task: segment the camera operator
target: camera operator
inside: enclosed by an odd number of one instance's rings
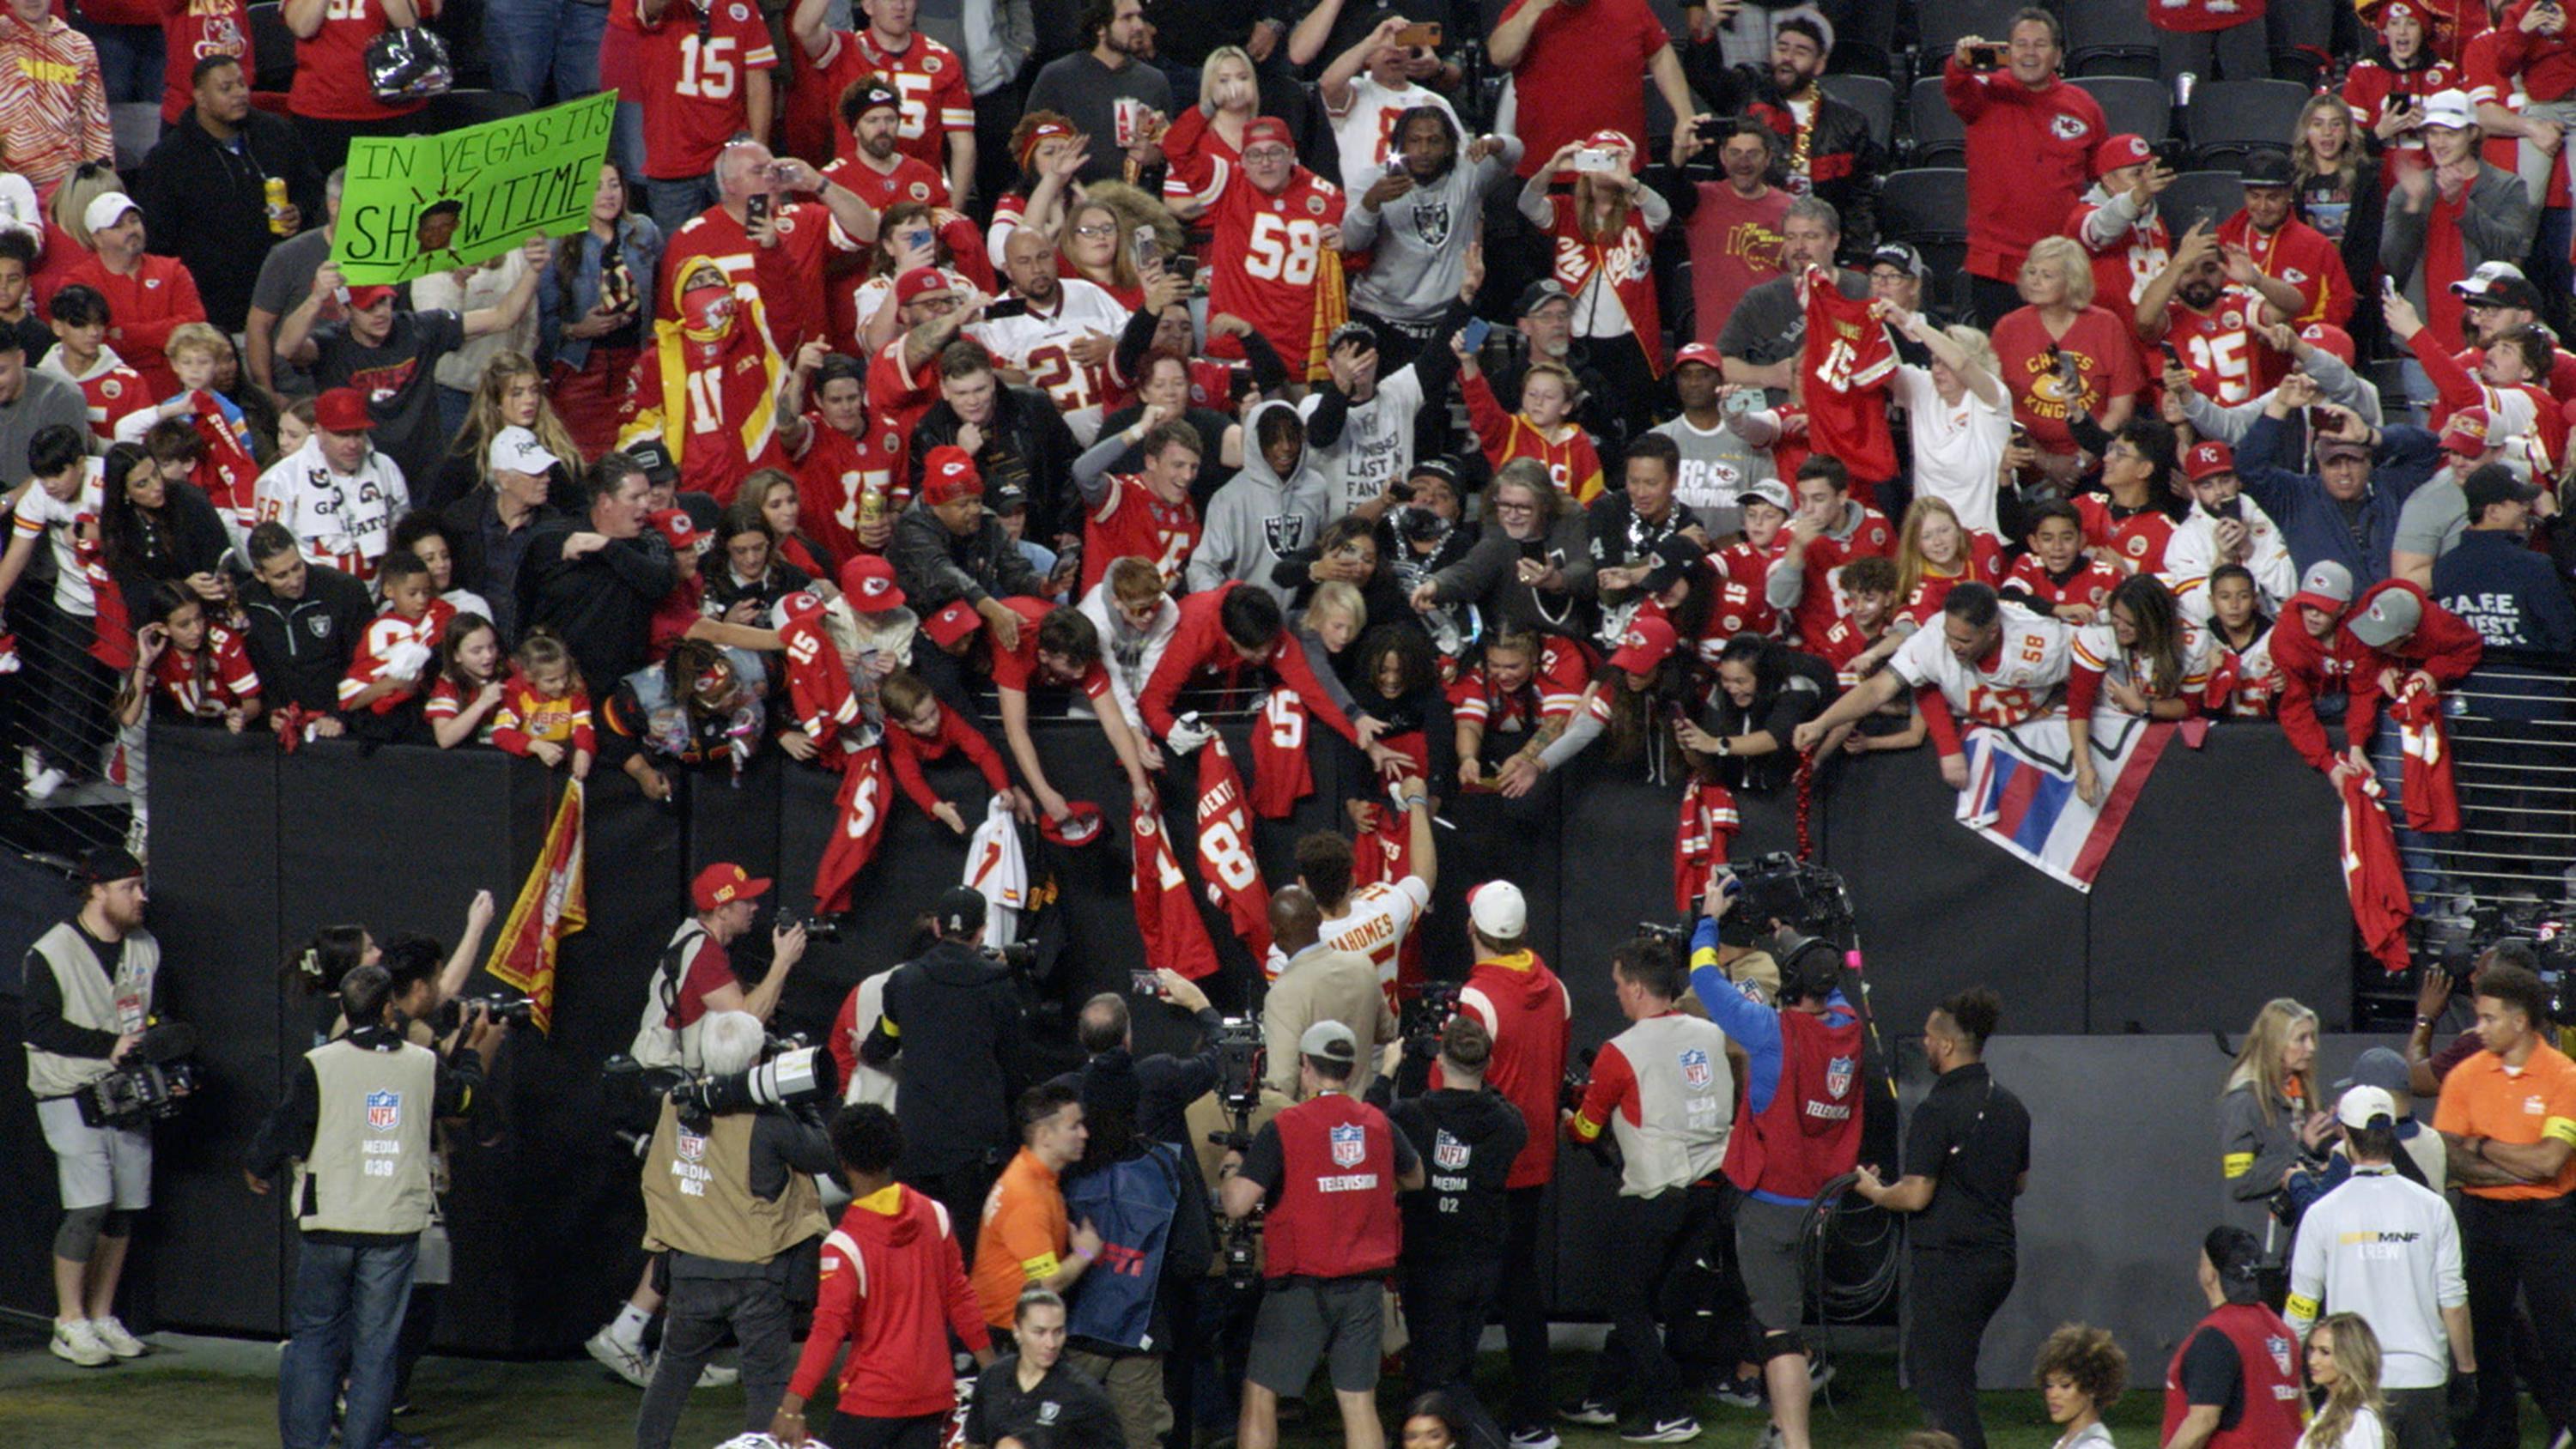
[[[2204,1449],[2221,1441],[2237,1449],[2289,1449],[2303,1440],[2302,1342],[2263,1300],[2263,1244],[2250,1230],[2223,1224],[2208,1232],[2199,1256],[2198,1280],[2210,1311],[2174,1355],[2167,1373],[2161,1449]]]
[[[746,991],[732,969],[728,949],[750,931],[759,899],[771,888],[771,879],[753,877],[736,864],[718,863],[706,867],[692,883],[691,898],[695,914],[678,926],[651,978],[642,1020],[629,1054],[642,1066],[703,1070],[698,1039],[704,1018],[715,1012],[742,1011],[765,1025],[774,1011],[789,972],[803,954],[807,938],[802,924],[774,927],[772,967],[758,985]]]
[[[1503,1323],[1515,1387],[1509,1417],[1516,1442],[1540,1444],[1548,1434],[1548,1324],[1536,1264],[1543,1198],[1556,1164],[1557,1134],[1553,1127],[1572,1029],[1570,993],[1526,941],[1527,902],[1516,884],[1498,879],[1478,885],[1468,893],[1470,936],[1476,960],[1458,997],[1460,1010],[1474,1015],[1492,1036],[1492,1052],[1482,1080],[1516,1107],[1530,1130],[1509,1174],[1502,1288]],[[1436,1062],[1430,1085],[1443,1085]]]
[[[1315,1024],[1332,1021],[1349,1031],[1356,1045],[1355,1068],[1347,1090],[1364,1095],[1375,1075],[1379,1046],[1398,1037],[1400,1025],[1383,988],[1379,971],[1368,956],[1330,946],[1321,939],[1325,916],[1315,895],[1303,885],[1289,885],[1271,894],[1267,918],[1277,950],[1286,959],[1263,1002],[1262,1017],[1268,1059],[1264,1085],[1284,1095],[1296,1090],[1303,1068],[1299,1044]]]
[[[1160,1053],[1140,1058],[1133,1056],[1132,1016],[1125,998],[1113,992],[1092,996],[1076,1017],[1077,1040],[1087,1056],[1086,1068],[1056,1079],[1081,1091],[1084,1078],[1101,1069],[1132,1071],[1139,1095],[1133,1118],[1138,1136],[1188,1151],[1191,1139],[1185,1116],[1189,1104],[1217,1088],[1221,1071],[1217,1038],[1225,1023],[1196,984],[1167,968],[1153,972],[1158,998],[1189,1013],[1201,1032],[1201,1049],[1187,1058]]]
[[[2393,1449],[2447,1449],[2452,1441],[2445,1397],[2473,1401],[2477,1372],[2459,1229],[2450,1207],[2440,1194],[2398,1174],[2398,1100],[2382,1087],[2363,1084],[2346,1088],[2336,1107],[2353,1175],[2306,1209],[2294,1247],[2285,1320],[2303,1340],[2327,1304],[2336,1312],[2356,1312],[2372,1325],[2382,1348],[2381,1384]]]
[[[1564,1131],[1577,1142],[1593,1142],[1607,1128],[1622,1151],[1622,1182],[1604,1224],[1627,1258],[1612,1280],[1613,1345],[1600,1356],[1584,1403],[1568,1416],[1592,1424],[1611,1417],[1622,1390],[1634,1394],[1635,1412],[1618,1421],[1622,1440],[1663,1444],[1697,1437],[1701,1429],[1659,1320],[1680,1340],[1703,1305],[1673,1301],[1673,1286],[1691,1280],[1690,1265],[1707,1254],[1724,1212],[1720,1168],[1727,1156],[1734,1086],[1724,1030],[1710,1020],[1686,1014],[1675,1007],[1684,985],[1667,940],[1644,934],[1615,947],[1611,960],[1615,998],[1631,1025],[1599,1050],[1580,1109],[1565,1116]],[[1760,1011],[1729,990],[1725,993],[1749,1011]]]
[[[1718,921],[1734,904],[1736,883],[1730,874],[1713,883],[1692,940],[1692,987],[1713,1022],[1746,1050],[1749,1073],[1736,1115],[1725,1172],[1743,1198],[1736,1204],[1735,1253],[1761,1338],[1764,1377],[1784,1449],[1810,1449],[1808,1354],[1799,1336],[1805,1298],[1798,1245],[1806,1212],[1822,1186],[1856,1167],[1862,1121],[1859,1085],[1863,1037],[1858,1015],[1841,990],[1841,955],[1827,944],[1783,936],[1782,989],[1776,1011],[1754,1004],[1728,982],[1715,963]]]
[[[1278,1449],[1278,1399],[1302,1395],[1319,1359],[1326,1363],[1343,1424],[1345,1449],[1386,1449],[1374,1397],[1381,1361],[1384,1300],[1382,1280],[1401,1255],[1402,1225],[1396,1190],[1418,1190],[1427,1180],[1420,1158],[1378,1109],[1349,1095],[1361,1063],[1358,1039],[1343,1023],[1324,1019],[1307,1028],[1298,1044],[1300,1101],[1260,1129],[1222,1193],[1222,1209],[1235,1220],[1265,1206],[1264,1294],[1255,1324],[1238,1425],[1237,1449]]]
[[[666,1098],[643,1168],[647,1252],[668,1253],[667,1314],[663,1338],[637,1419],[637,1449],[667,1449],[703,1367],[729,1327],[740,1345],[746,1433],[769,1427],[795,1362],[786,1290],[794,1250],[830,1230],[813,1176],[833,1172],[837,1163],[826,1130],[794,1109],[764,1108],[685,1120],[681,1102]],[[761,1022],[746,1011],[717,1011],[705,1018],[698,1045],[707,1077],[733,1077],[759,1065],[766,1037]]]
[[[1422,1095],[1390,1103],[1396,1079],[1390,1068],[1368,1094],[1426,1164],[1427,1186],[1401,1195],[1405,1248],[1401,1258],[1401,1296],[1411,1341],[1406,1357],[1411,1398],[1444,1391],[1483,1444],[1503,1442],[1473,1390],[1472,1373],[1482,1332],[1505,1265],[1507,1183],[1531,1130],[1517,1106],[1487,1085],[1484,1075],[1494,1050],[1494,1037],[1475,1015],[1454,1014],[1439,1032],[1435,1068],[1441,1084]]]
[[[332,1436],[334,1396],[346,1395],[340,1430],[347,1444],[374,1444],[384,1437],[392,1403],[397,1345],[423,1232],[432,1214],[432,1131],[436,1119],[467,1116],[508,1027],[481,1010],[473,1013],[447,1057],[406,1040],[406,1028],[393,1007],[391,976],[380,966],[360,966],[343,978],[340,998],[351,1032],[306,1053],[282,1100],[254,1136],[243,1170],[251,1191],[265,1195],[292,1159],[299,1160],[290,1201],[301,1233],[287,1344],[279,1375],[279,1428],[285,1449],[323,1449]]]
[[[57,1310],[50,1347],[55,1356],[88,1368],[142,1355],[147,1348],[124,1328],[112,1309],[136,1214],[150,1205],[152,1139],[146,1126],[94,1126],[83,1115],[85,1091],[121,1067],[152,1023],[159,954],[156,939],[143,927],[146,899],[141,865],[123,849],[103,848],[86,853],[78,868],[83,900],[77,913],[39,937],[23,962],[22,1037],[27,1053],[29,1088],[46,1142],[55,1154],[63,1219],[53,1244]]]
[[[901,1057],[905,1087],[895,1106],[908,1145],[899,1178],[907,1185],[941,1201],[960,1225],[981,1222],[986,1195],[1005,1157],[1019,1145],[1011,1110],[1028,1079],[1029,1048],[1012,971],[981,948],[988,903],[978,891],[958,885],[945,890],[935,904],[931,927],[936,937],[927,950],[892,969],[885,989],[882,1016],[860,1048],[860,1060],[882,1070]],[[977,1255],[970,1235],[965,1258],[971,1270]]]
[[[1885,1184],[1871,1165],[1858,1168],[1855,1189],[1883,1209],[1915,1216],[1908,1233],[1910,1253],[1904,1356],[1917,1398],[1933,1428],[1956,1437],[1962,1449],[1986,1449],[1976,1402],[1976,1360],[1984,1331],[2013,1288],[2016,1264],[2015,1200],[2028,1184],[2030,1116],[2016,1095],[1996,1082],[1982,1061],[1982,1048],[1999,1023],[2000,1001],[1986,988],[1971,988],[1944,1001],[1927,1018],[1922,1041],[1936,1080],[1907,1125],[1903,1177]]]

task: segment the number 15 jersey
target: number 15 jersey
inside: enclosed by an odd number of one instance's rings
[[[637,97],[643,104],[646,179],[683,179],[707,175],[728,139],[748,127],[747,86],[768,83],[748,73],[776,68],[777,58],[769,30],[756,5],[747,0],[673,0],[655,22],[642,19],[640,0],[611,0],[610,22],[639,35]]]

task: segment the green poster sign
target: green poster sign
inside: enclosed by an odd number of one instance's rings
[[[610,138],[616,94],[607,92],[538,111],[429,136],[394,139],[361,138],[352,142],[332,258],[352,284],[392,284],[488,260],[521,245],[532,232],[564,237],[585,228]]]

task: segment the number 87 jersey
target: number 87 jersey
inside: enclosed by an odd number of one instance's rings
[[[1207,214],[1213,234],[1209,316],[1234,315],[1247,320],[1288,363],[1292,377],[1300,374],[1313,342],[1317,287],[1326,227],[1339,227],[1347,201],[1339,188],[1298,164],[1277,194],[1259,191],[1239,165],[1217,162],[1216,195]]]

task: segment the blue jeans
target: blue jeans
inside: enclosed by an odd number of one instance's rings
[[[279,1423],[284,1449],[324,1449],[331,1439],[333,1403],[345,1372],[347,1383],[343,1443],[356,1449],[372,1449],[386,1434],[391,1407],[399,1332],[410,1293],[418,1246],[416,1236],[386,1246],[350,1247],[301,1241],[290,1318],[291,1337],[280,1368]]]
[[[647,211],[666,239],[675,236],[680,228],[715,204],[718,199],[714,179],[712,173],[698,177],[671,179],[647,179]]]
[[[148,102],[158,107],[165,90],[164,33],[158,25],[131,25],[85,24],[75,27],[92,41],[98,56],[106,100],[111,104]]]
[[[491,69],[492,88],[526,96],[533,105],[545,102],[549,76],[552,82],[552,99],[559,101],[592,94],[600,89],[598,61],[607,7],[578,0],[487,0],[483,19],[485,46]]]

